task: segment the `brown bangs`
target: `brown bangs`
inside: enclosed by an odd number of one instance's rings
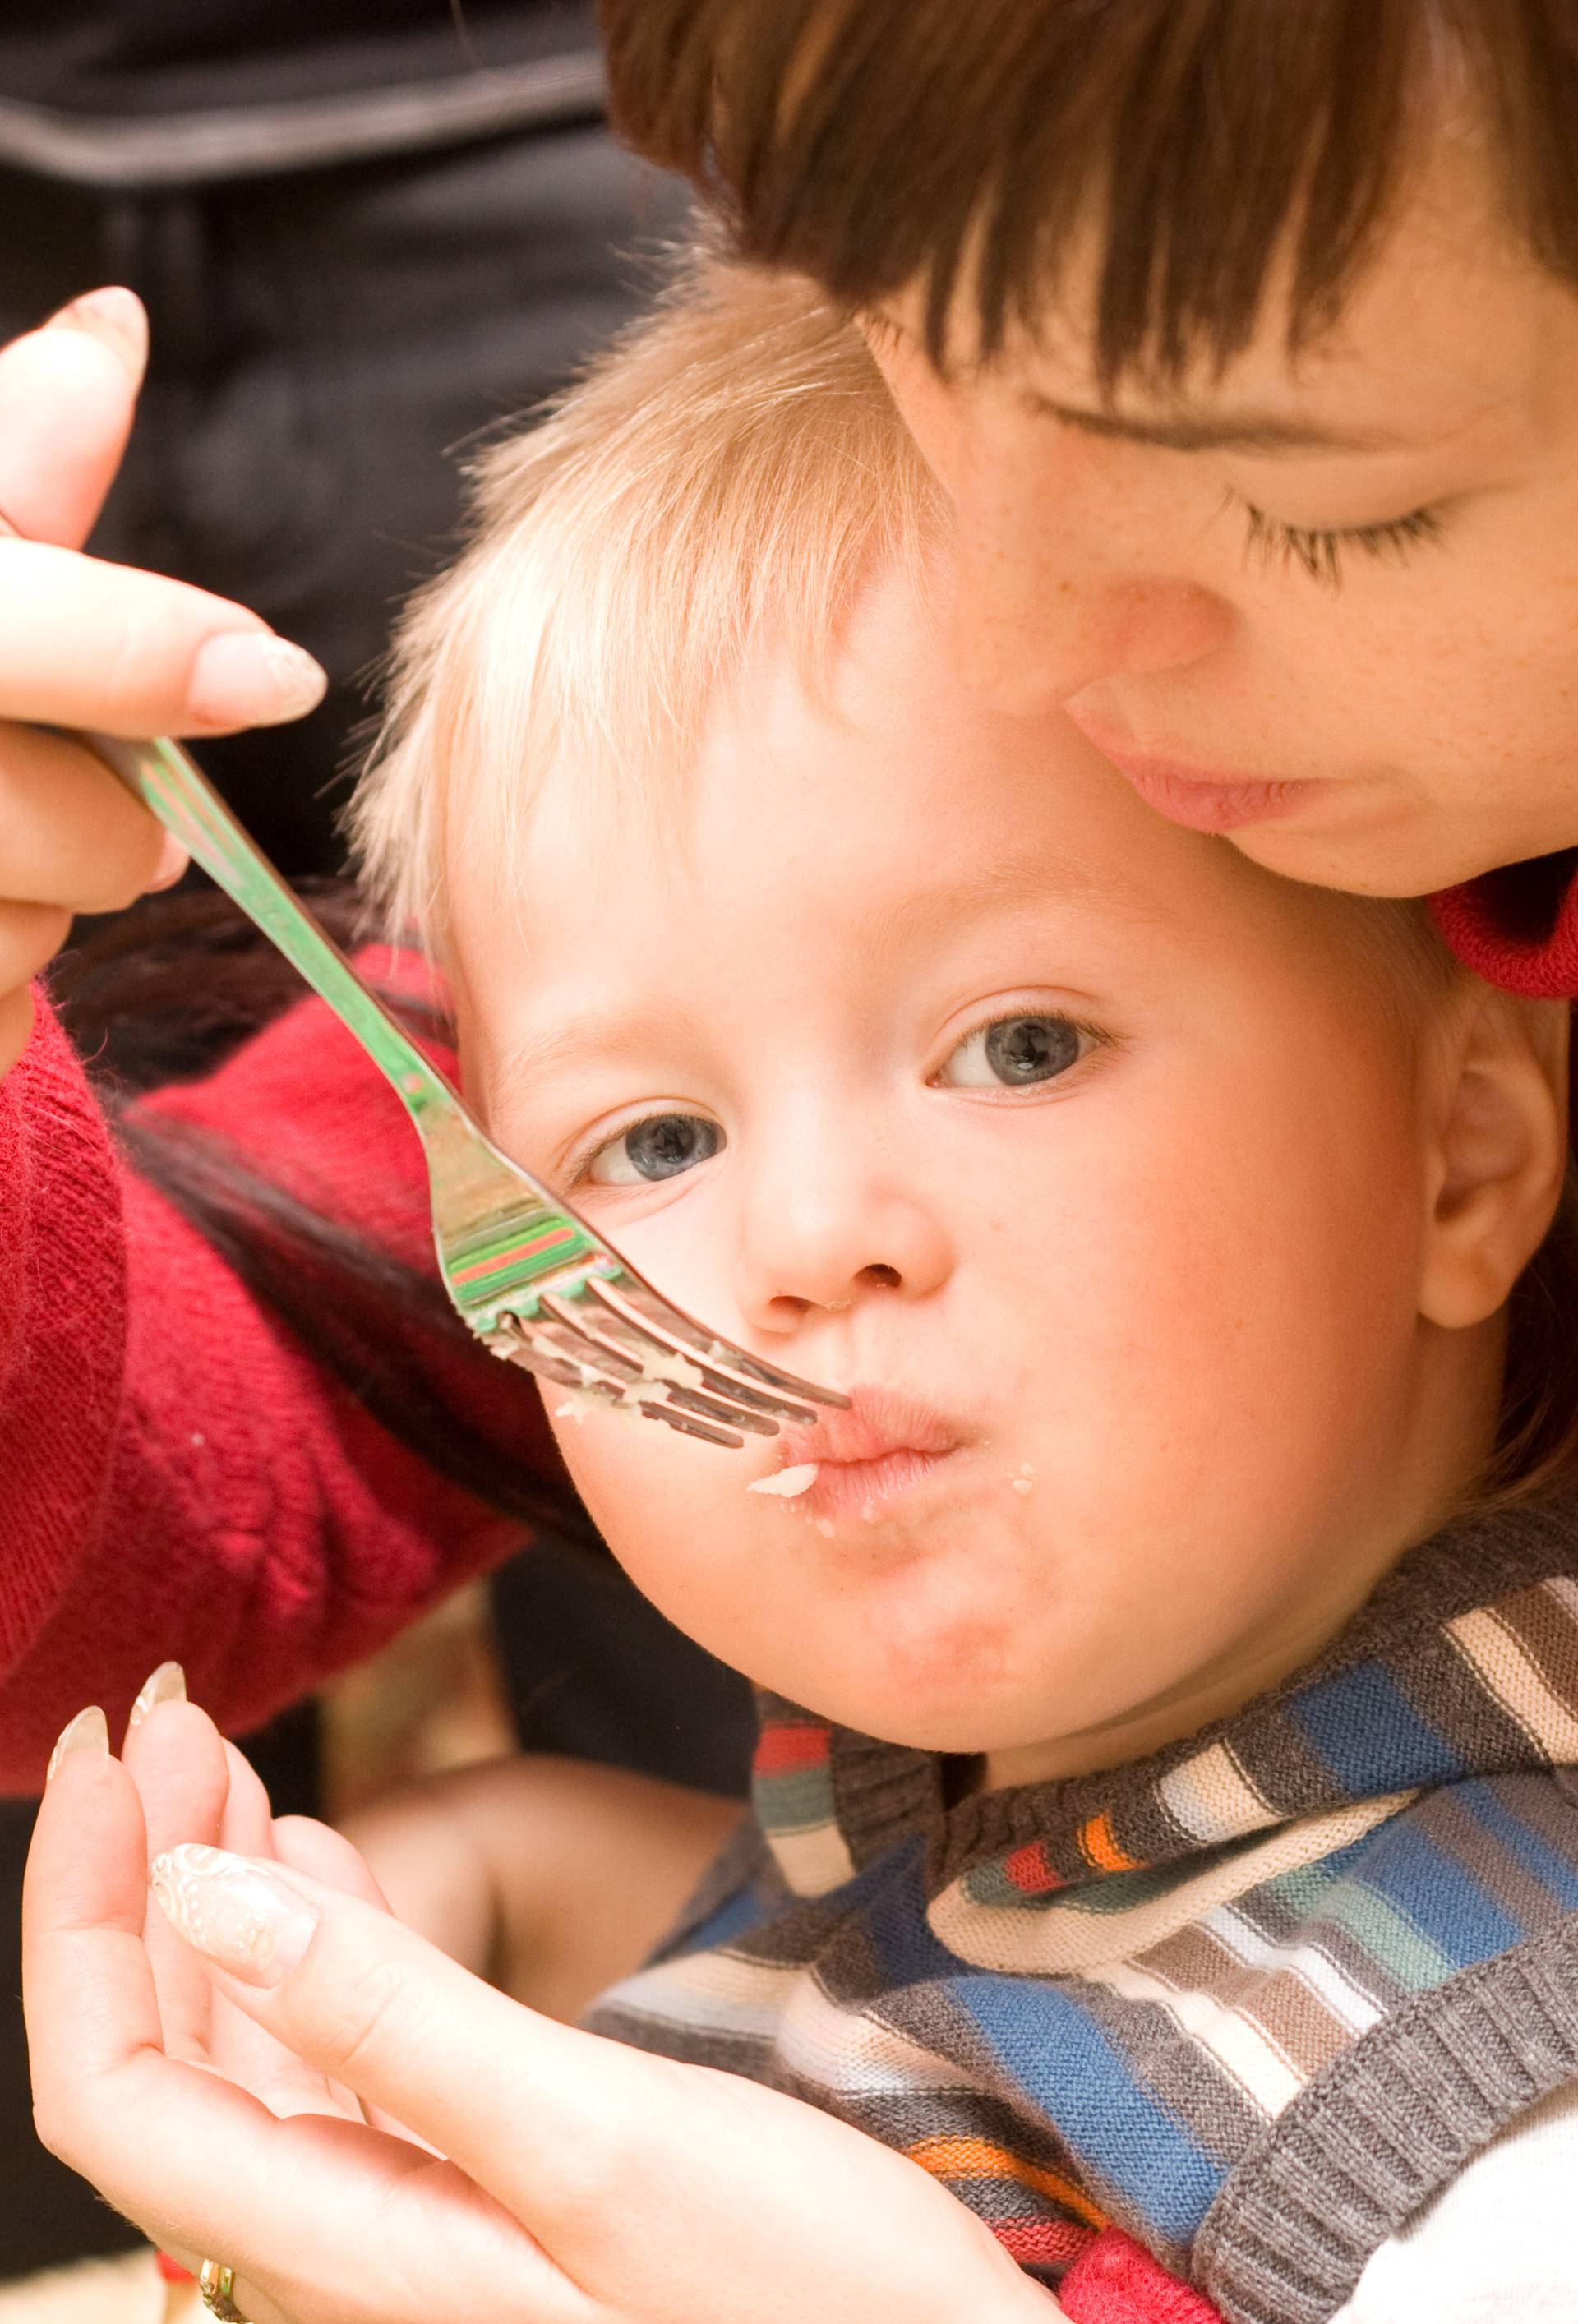
[[[1076,232],[1094,226],[1102,237],[1095,297],[1095,360],[1106,383],[1139,366],[1173,374],[1201,354],[1222,363],[1252,335],[1274,262],[1288,261],[1289,337],[1297,346],[1333,318],[1389,212],[1428,106],[1472,101],[1501,155],[1512,228],[1546,265],[1578,278],[1578,0],[602,0],[616,122],[643,153],[687,175],[731,221],[742,256],[804,272],[855,310],[917,284],[927,293],[929,343],[939,356],[956,293],[967,284],[988,355],[1009,327],[1043,315]]]

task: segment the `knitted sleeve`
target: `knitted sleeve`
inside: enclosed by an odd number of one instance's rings
[[[519,1530],[437,1478],[392,1438],[264,1313],[201,1236],[125,1167],[75,1056],[42,1002],[28,1052],[0,1086],[0,1787],[36,1788],[55,1732],[83,1702],[99,1700],[116,1721],[153,1665],[169,1656],[186,1664],[192,1692],[232,1729],[250,1725],[383,1642],[438,1596],[519,1545]],[[208,1080],[160,1098],[161,1108],[234,1139],[278,1180],[414,1256],[425,1234],[425,1191],[419,1150],[395,1100],[327,1010],[310,1001],[267,1028]],[[498,1426],[527,1470],[552,1472],[555,1456],[534,1396],[521,1375],[500,1367]]]

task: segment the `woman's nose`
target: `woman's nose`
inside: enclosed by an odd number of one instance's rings
[[[844,1312],[872,1299],[919,1298],[940,1288],[955,1265],[951,1237],[924,1197],[896,1185],[854,1182],[843,1174],[811,1180],[802,1174],[790,1180],[781,1176],[758,1188],[743,1230],[738,1301],[745,1319],[758,1331],[789,1333],[813,1311]]]
[[[1029,536],[1020,525],[965,509],[959,512],[953,633],[958,666],[966,686],[997,708],[1016,715],[1038,712],[1068,700],[1094,684],[1179,669],[1218,650],[1232,632],[1232,610],[1215,592],[1186,579],[1113,571],[1110,551],[1081,559],[1076,548],[1065,540],[1054,549]]]

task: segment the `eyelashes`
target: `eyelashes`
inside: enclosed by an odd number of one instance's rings
[[[1248,527],[1245,556],[1301,567],[1311,577],[1334,589],[1342,586],[1343,554],[1356,549],[1374,560],[1405,567],[1418,548],[1440,541],[1443,527],[1439,512],[1428,506],[1384,523],[1331,530],[1288,525],[1250,504],[1243,503]]]

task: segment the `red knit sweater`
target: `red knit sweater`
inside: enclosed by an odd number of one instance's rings
[[[1432,899],[1435,918],[1447,942],[1464,963],[1489,982],[1533,999],[1578,999],[1578,848],[1499,870]]]
[[[76,1057],[43,1004],[25,1057],[0,1086],[0,1788],[36,1790],[56,1730],[88,1699],[122,1718],[149,1670],[168,1655],[186,1664],[194,1694],[234,1729],[253,1724],[384,1642],[435,1598],[520,1545],[520,1528],[468,1500],[404,1451],[272,1323],[195,1231],[123,1166]],[[206,1082],[162,1094],[158,1107],[230,1137],[272,1177],[414,1258],[429,1250],[425,1176],[414,1135],[379,1073],[315,1001],[282,1018]],[[521,1375],[500,1365],[497,1409],[483,1418],[531,1467],[553,1474],[557,1462],[535,1395]]]

